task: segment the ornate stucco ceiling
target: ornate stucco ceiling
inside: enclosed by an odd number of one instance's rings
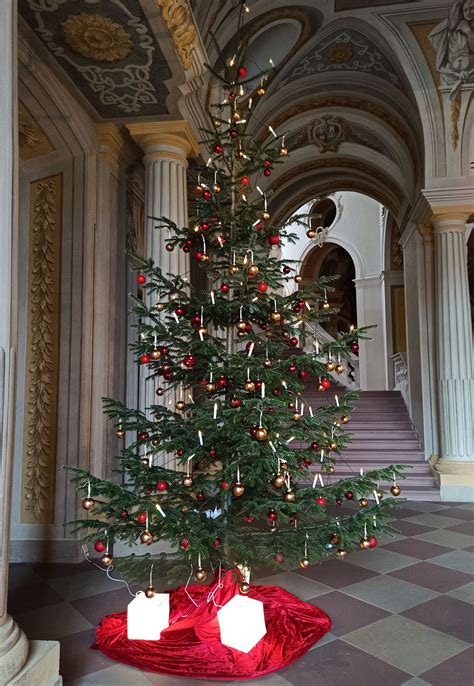
[[[158,115],[167,113],[165,102],[169,92],[164,82],[171,77],[171,72],[149,23],[138,0],[104,0],[98,1],[76,0],[50,0],[40,3],[35,0],[19,0],[20,14],[49,52],[101,118],[107,119],[128,116]]]

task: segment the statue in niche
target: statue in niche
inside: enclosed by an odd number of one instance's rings
[[[461,87],[465,84],[474,82],[474,0],[456,0],[451,7],[448,18],[439,24],[429,35],[430,40],[437,53],[436,66],[441,75],[444,85],[451,87],[451,99],[454,100],[458,95]]]
[[[308,125],[307,134],[309,142],[316,145],[321,153],[330,152],[337,152],[342,142],[347,141],[347,132],[348,128],[346,120],[341,117],[335,116],[330,114],[326,114],[315,120]]]

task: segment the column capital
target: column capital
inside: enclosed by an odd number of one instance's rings
[[[449,231],[465,232],[466,224],[468,218],[472,212],[473,206],[456,206],[448,206],[434,207],[431,222],[434,229],[434,233],[439,233]]]
[[[185,164],[188,157],[197,157],[199,153],[198,143],[190,124],[185,120],[165,120],[156,122],[148,121],[125,124],[131,136],[143,151],[147,157],[174,157]]]
[[[424,243],[432,242],[433,238],[433,228],[434,227],[429,224],[419,224],[417,228],[418,232],[421,236],[423,240]]]
[[[106,159],[113,165],[119,166],[124,169],[135,161],[137,156],[129,141],[114,123],[97,123],[95,127],[100,157]]]

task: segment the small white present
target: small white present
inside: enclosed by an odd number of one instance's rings
[[[235,595],[232,599],[223,606],[217,613],[220,630],[221,643],[242,652],[247,653],[266,635],[266,628],[263,605],[261,601],[240,595]]]
[[[159,640],[161,632],[169,626],[169,594],[165,593],[157,593],[149,599],[143,592],[139,591],[134,599],[129,603],[127,611],[127,635],[128,639],[137,640]]]

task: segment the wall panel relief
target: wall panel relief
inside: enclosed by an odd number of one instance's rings
[[[19,153],[21,160],[29,160],[48,153],[55,149],[40,126],[33,116],[23,103],[19,100],[18,105],[18,121]]]
[[[23,443],[21,501],[21,524],[52,524],[54,516],[54,484],[55,480],[59,365],[60,307],[60,265],[62,222],[62,174],[56,174],[30,183],[28,247],[28,288],[25,381],[25,417]]]

